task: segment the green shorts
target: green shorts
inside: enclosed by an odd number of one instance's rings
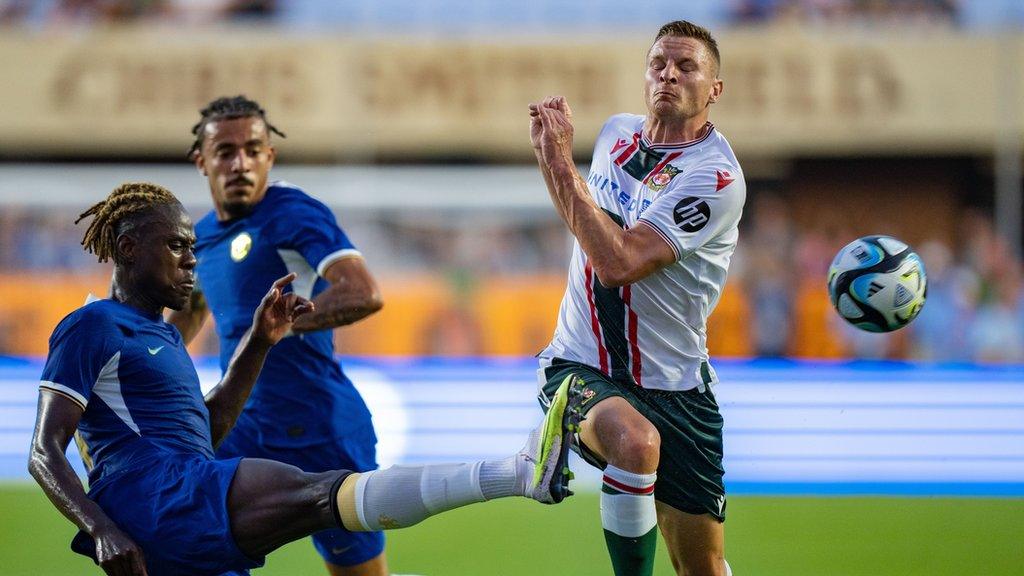
[[[632,383],[623,383],[612,380],[596,369],[579,363],[555,359],[550,367],[545,368],[542,405],[544,410],[561,382],[570,374],[584,379],[582,411],[584,415],[602,400],[612,397],[622,397],[654,425],[661,437],[660,461],[655,489],[655,499],[689,514],[709,514],[721,522],[725,520],[726,502],[723,480],[723,420],[713,393],[709,385],[705,390],[669,391],[642,388]],[[599,456],[579,443],[577,438],[572,448],[586,461],[602,470],[607,464]]]

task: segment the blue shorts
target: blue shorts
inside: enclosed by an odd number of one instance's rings
[[[216,458],[254,457],[274,460],[295,466],[307,472],[315,473],[336,470],[349,470],[360,472],[376,469],[376,438],[371,423],[343,437],[311,445],[307,441],[301,446],[288,446],[285,442],[265,437],[254,421],[243,416],[218,448]],[[318,552],[326,562],[340,566],[351,566],[360,564],[379,556],[384,550],[384,532],[351,532],[340,529],[320,531],[312,536],[313,543]]]
[[[231,532],[227,504],[227,496],[240,459],[212,460],[190,455],[165,457],[148,462],[146,466],[126,471],[108,480],[102,480],[89,492],[89,497],[97,503],[112,520],[142,548],[149,576],[217,575],[232,570],[242,571],[264,565],[264,558],[249,558],[239,549]],[[72,542],[72,550],[95,559],[95,544],[91,537],[80,531]]]

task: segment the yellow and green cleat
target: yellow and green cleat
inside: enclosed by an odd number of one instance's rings
[[[526,445],[520,453],[521,470],[526,467],[525,496],[547,504],[559,503],[572,494],[568,487],[573,474],[568,465],[568,458],[572,435],[580,430],[580,424],[583,418],[581,412],[583,380],[574,375],[569,375],[562,381],[553,398],[543,422],[532,432]]]

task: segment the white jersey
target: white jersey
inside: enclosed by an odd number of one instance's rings
[[[577,240],[574,246],[566,293],[562,301],[554,339],[540,355],[544,367],[556,358],[578,362],[599,369],[614,379],[654,389],[687,390],[718,381],[707,360],[706,321],[719,300],[738,237],[738,227],[746,192],[743,174],[728,141],[709,124],[705,136],[690,142],[675,144],[651,144],[643,135],[644,116],[624,114],[611,117],[598,136],[587,182],[594,200],[617,223],[626,228],[647,224],[675,251],[676,261],[634,284],[609,289],[600,284]]]

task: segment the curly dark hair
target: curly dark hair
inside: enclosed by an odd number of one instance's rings
[[[228,119],[255,117],[262,119],[270,132],[286,139],[286,135],[267,120],[266,112],[258,102],[249,99],[242,95],[231,97],[221,97],[211,102],[200,111],[201,117],[200,121],[193,126],[191,131],[195,139],[187,154],[187,159],[192,160],[201,148],[206,125],[212,122]]]

